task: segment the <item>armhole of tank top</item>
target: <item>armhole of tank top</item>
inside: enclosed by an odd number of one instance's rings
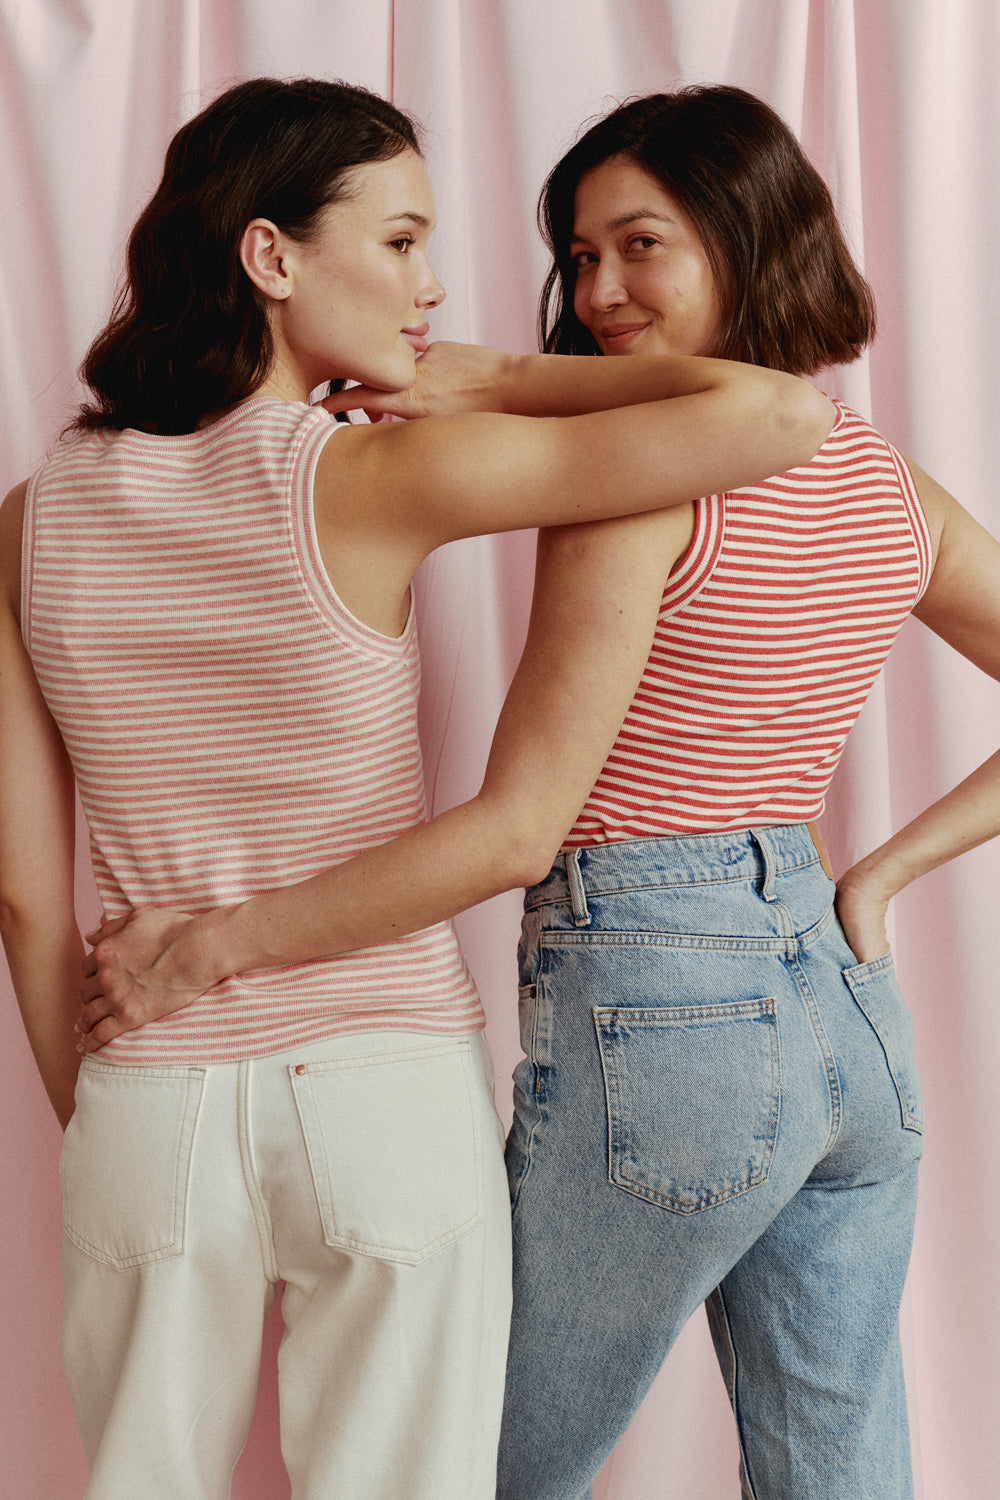
[[[36,526],[36,493],[40,475],[40,469],[29,479],[26,491],[23,518],[20,566],[21,591],[20,612],[20,632],[25,648],[30,651]]]
[[[927,520],[914,479],[903,457],[892,445],[887,444],[898,476],[903,502],[909,518],[918,560],[919,584],[914,604],[919,601],[929,584],[932,568],[933,547]]]
[[[725,494],[718,493],[695,500],[695,522],[691,541],[679,566],[669,578],[661,600],[660,619],[668,618],[691,601],[710,579],[720,553],[725,533]]]
[[[412,648],[415,637],[415,616],[412,584],[407,621],[399,637],[385,636],[356,617],[340,599],[324,566],[317,535],[313,505],[314,480],[320,454],[334,434],[347,428],[348,424],[321,421],[306,432],[292,462],[289,489],[290,518],[292,541],[306,592],[310,600],[327,624],[353,648],[396,660]]]

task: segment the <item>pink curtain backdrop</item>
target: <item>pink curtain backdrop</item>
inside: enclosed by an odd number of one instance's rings
[[[423,120],[439,213],[434,259],[450,295],[434,319],[434,335],[530,350],[544,259],[532,222],[541,180],[583,121],[626,95],[698,81],[733,81],[763,95],[786,116],[832,188],[850,238],[878,292],[882,333],[869,359],[829,381],[1000,534],[1000,440],[991,364],[1000,335],[1000,101],[1000,9],[993,0],[384,0],[181,0],[3,0],[0,4],[0,164],[5,231],[0,259],[0,393],[5,489],[37,465],[75,405],[74,368],[108,308],[128,227],[155,183],[168,136],[226,83],[254,74],[339,76],[382,91]],[[985,1137],[1000,1039],[998,888],[1000,845],[979,850],[899,898],[894,919],[900,973],[915,1014],[928,1117],[921,1211],[904,1321],[918,1494],[926,1500],[980,1500],[1000,1492],[995,1423],[1000,1322],[994,1271],[1000,1212],[994,1152]],[[4,974],[8,1080],[1,1098],[3,1151],[0,1490],[20,1500],[80,1495],[85,1471],[59,1366],[59,1133],[35,1075]],[[831,797],[825,827],[839,868],[966,773],[1000,742],[1000,693],[912,623],[862,717]],[[429,785],[438,810],[476,790],[497,710],[521,646],[531,579],[530,535],[457,544],[431,559],[418,580],[426,680],[423,714]],[[737,1500],[736,1444],[702,1317],[695,1318],[597,1485],[598,1500]],[[509,1116],[509,1072],[516,1058],[514,949],[520,901],[512,894],[461,918],[463,942],[487,1004],[501,1110]],[[277,1446],[274,1319],[269,1327],[257,1417],[232,1488],[235,1500],[278,1500],[289,1493]],[[80,920],[93,918],[97,902],[81,853]]]

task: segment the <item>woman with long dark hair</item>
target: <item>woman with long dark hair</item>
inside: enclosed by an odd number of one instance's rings
[[[409,584],[418,562],[445,539],[498,529],[578,521],[677,503],[809,458],[830,422],[829,404],[799,381],[720,362],[656,358],[629,367],[561,360],[426,347],[427,315],[444,295],[426,256],[435,211],[411,121],[376,96],[342,84],[257,79],[230,89],[175,135],[158,189],[132,231],[123,296],[83,366],[91,394],[68,437],[0,511],[0,758],[0,919],[14,983],[41,1075],[63,1126],[67,1374],[91,1469],[87,1500],[224,1495],[253,1410],[263,1320],[282,1282],[281,1437],[294,1495],[467,1500],[492,1495],[509,1303],[509,1219],[481,1008],[432,880],[401,918],[365,912],[347,941],[276,960],[282,933],[253,903],[261,891],[292,884],[303,917],[330,867],[418,829],[425,816],[416,724],[418,665]],[[137,908],[178,908],[170,929],[203,959],[211,948],[198,913],[226,912],[227,978],[206,994],[104,1024],[92,998],[74,1034],[82,943],[72,906],[74,784],[82,798],[108,931]],[[413,423],[340,425],[308,399],[324,382],[351,380],[400,397]],[[558,813],[489,866],[488,881],[511,884],[547,866],[573,814]],[[578,805],[625,708],[610,703],[581,738]]]

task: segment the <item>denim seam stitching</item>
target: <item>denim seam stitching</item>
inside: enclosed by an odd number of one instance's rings
[[[665,872],[662,879],[645,879],[607,886],[594,884],[580,872],[587,897],[611,896],[660,889],[696,889],[712,886],[739,883],[758,885],[763,874],[755,868],[722,875],[714,874],[673,880]],[[526,911],[542,906],[564,903],[570,900],[568,882],[563,875],[564,888],[549,895],[532,896],[530,887],[525,902]],[[781,864],[774,872],[776,876],[800,872],[819,864],[818,856],[814,855],[801,863]],[[577,852],[586,853],[588,845]],[[592,847],[601,848],[610,846],[598,845]]]
[[[808,979],[796,956],[789,960],[788,966],[803,1002],[824,1067],[830,1102],[831,1120],[827,1139],[817,1160],[822,1160],[835,1145],[843,1125],[843,1093],[834,1053],[819,1006]]]
[[[237,1083],[237,1127],[241,1172],[256,1231],[264,1276],[271,1282],[277,1282],[280,1278],[271,1222],[264,1194],[257,1175],[251,1136],[250,1119],[252,1076],[252,1061],[245,1059],[238,1064]]]
[[[731,1379],[726,1383],[736,1426],[742,1471],[741,1493],[744,1500],[756,1500],[756,1488],[750,1468],[748,1451],[745,1439],[744,1424],[741,1412],[740,1388],[741,1364],[737,1351],[723,1283],[719,1284],[714,1294],[726,1332],[728,1348],[731,1359]]]
[[[541,1086],[541,1071],[538,1061],[537,1037],[538,1033],[538,1007],[537,1002],[538,978],[531,985],[519,987],[525,990],[530,989],[535,991],[531,998],[536,1002],[533,1007],[530,1043],[531,1047],[530,1060],[532,1065],[534,1118],[527,1132],[523,1154],[525,1165],[511,1199],[511,1211],[512,1217],[517,1207],[524,1186],[531,1174],[534,1164],[533,1149],[536,1133],[541,1123],[541,1103],[543,1096]]]
[[[769,1028],[771,1093],[767,1130],[759,1167],[738,1186],[714,1193],[704,1194],[690,1205],[683,1203],[675,1196],[659,1192],[615,1173],[616,1154],[621,1150],[620,1132],[616,1131],[611,1109],[610,1089],[606,1089],[606,1111],[608,1115],[608,1177],[613,1186],[643,1201],[684,1216],[703,1211],[742,1196],[767,1181],[775,1150],[780,1119],[780,1039],[777,1021],[777,1009],[774,996],[758,1001],[744,1001],[710,1007],[673,1008],[690,1020],[708,1016],[718,1019],[755,1013],[770,1015],[773,1025]],[[592,1012],[606,1081],[614,1085],[616,1107],[619,1120],[625,1115],[614,1048],[605,1049],[599,1018],[602,1013],[614,1014],[616,1007],[594,1007]],[[632,1022],[644,1013],[629,1010],[629,1018]]]
[[[854,1000],[879,1044],[888,1071],[894,1087],[900,1112],[902,1128],[918,1135],[924,1134],[925,1118],[913,1112],[904,1094],[894,1063],[881,1031],[870,1014],[859,993],[864,990],[866,979],[871,976],[877,976],[891,965],[891,954],[873,962],[879,966],[873,969],[867,965],[859,966],[866,970],[865,976],[857,980],[853,971],[844,975]]]
[[[789,935],[772,938],[756,938],[714,935],[676,934],[658,932],[614,931],[580,932],[557,929],[545,929],[539,936],[539,945],[558,947],[579,945],[592,946],[638,946],[661,947],[697,950],[769,953],[784,955],[794,954],[798,946],[795,938]]]

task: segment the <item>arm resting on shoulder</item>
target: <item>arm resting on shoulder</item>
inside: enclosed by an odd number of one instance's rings
[[[458,537],[539,525],[560,525],[660,509],[764,479],[810,460],[830,430],[835,412],[827,398],[802,379],[772,370],[723,360],[675,356],[615,359],[545,355],[508,356],[470,346],[436,344],[418,361],[414,388],[385,401],[390,408],[425,420],[355,428],[324,450],[317,467],[316,508],[349,532],[375,533],[375,545],[416,562],[436,546]],[[469,375],[466,368],[482,363],[482,375]],[[372,394],[345,393],[369,404]]]

